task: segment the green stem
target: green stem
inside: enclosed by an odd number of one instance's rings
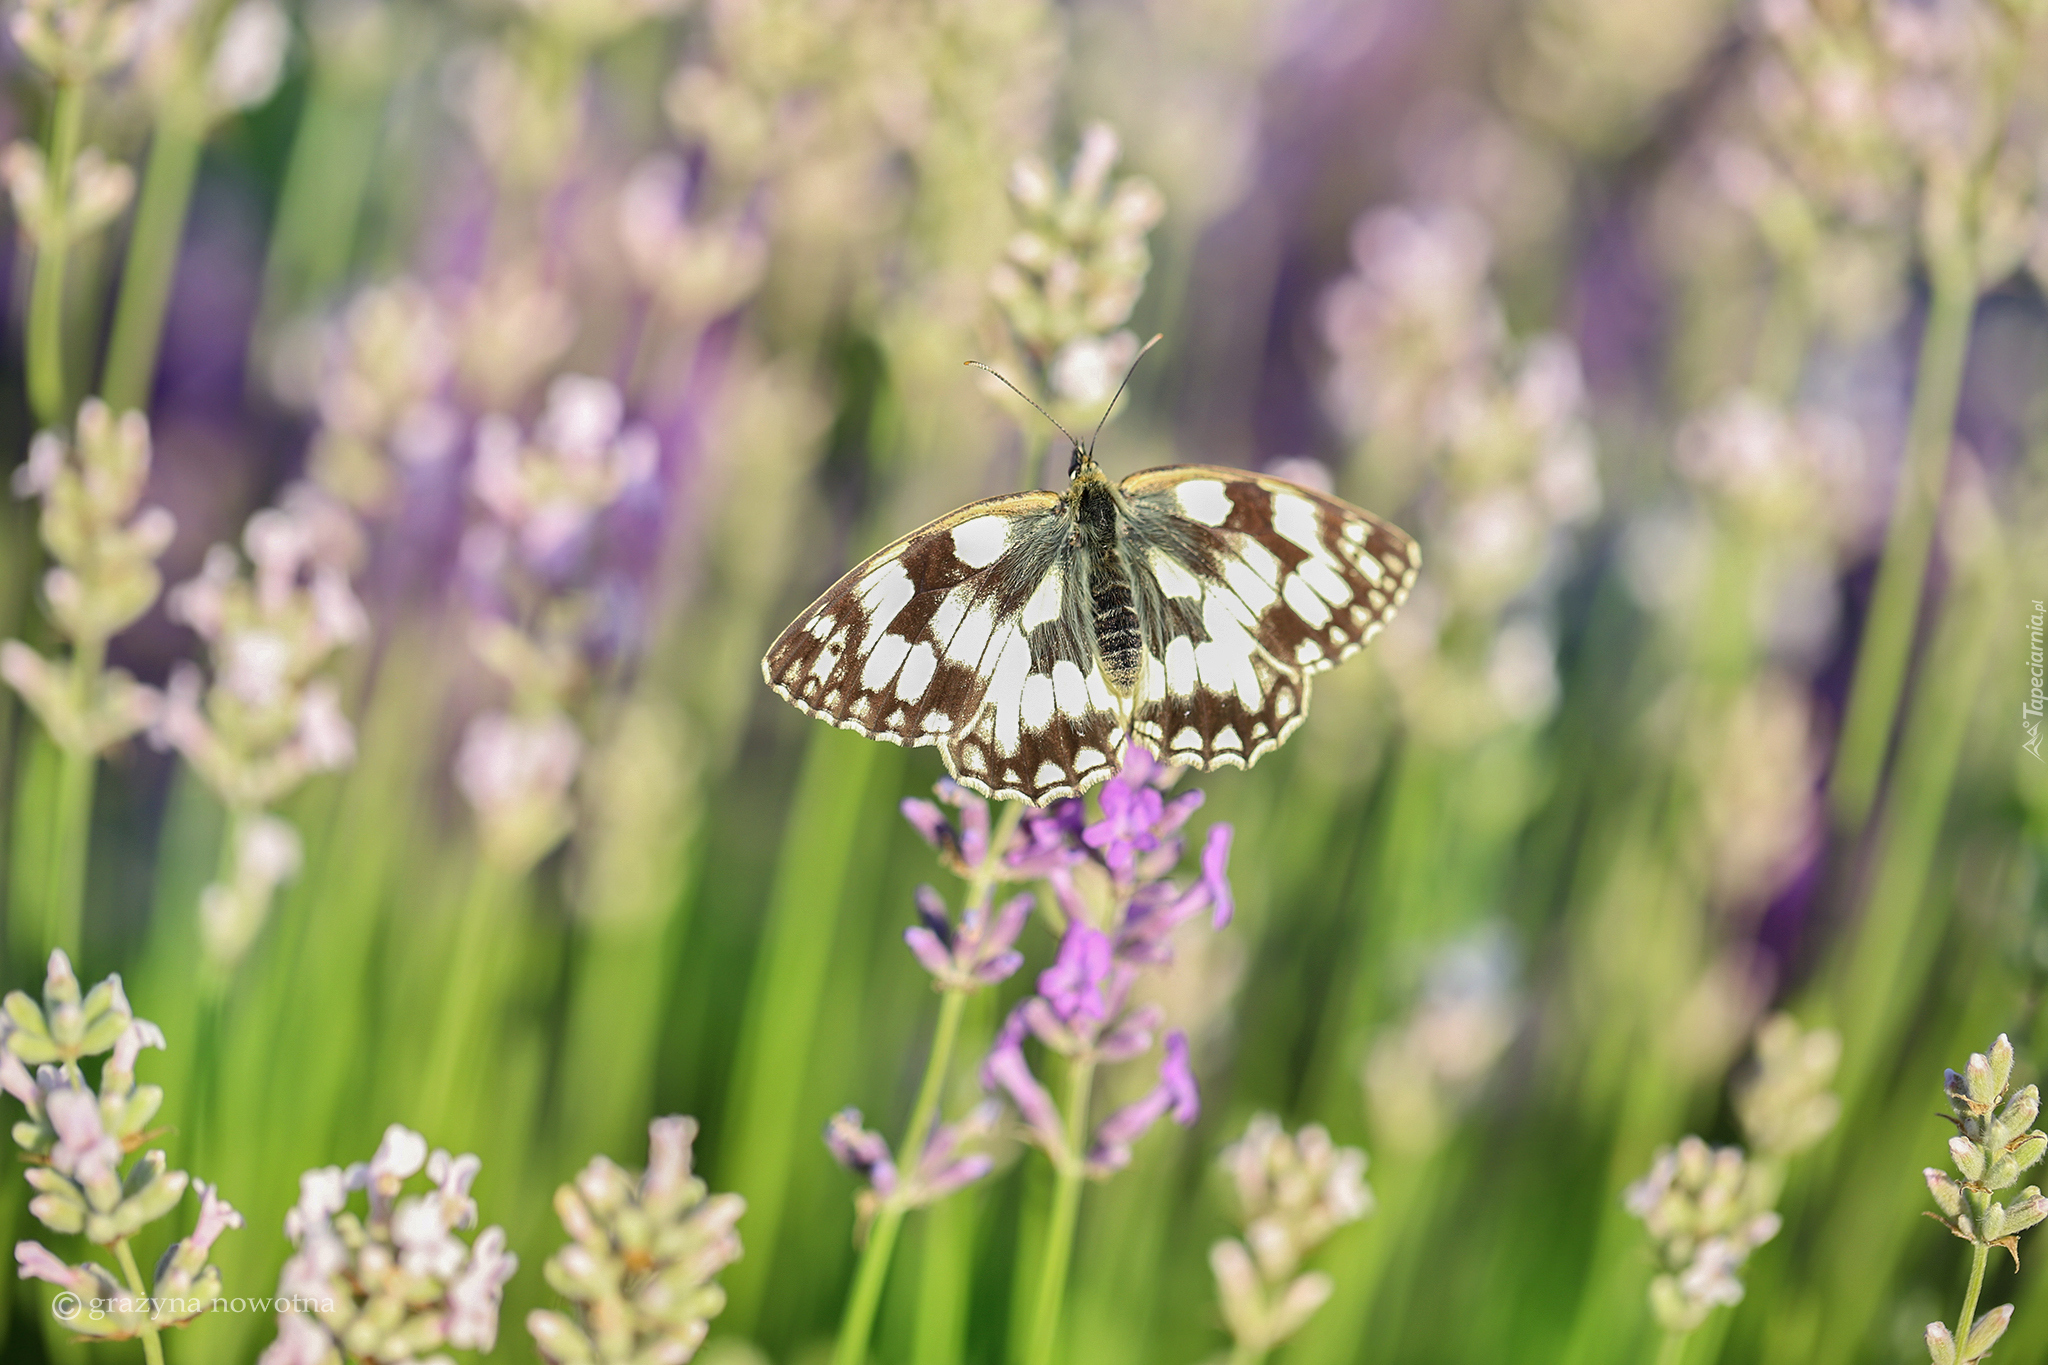
[[[1840,945],[1839,965],[1825,984],[1832,998],[1826,1007],[1840,1026],[1846,1044],[1835,1086],[1848,1113],[1885,1082],[1924,996],[1932,967],[1942,960],[1941,941],[1956,901],[1952,895],[1928,893],[1942,847],[1942,834],[2000,620],[2011,596],[2007,554],[1995,520],[1987,515],[1960,533],[1955,573],[1935,621],[1924,667],[1901,728],[1894,778],[1878,821],[1857,930]]]
[[[968,995],[962,991],[945,991],[928,1063],[905,1135],[898,1152],[899,1162],[906,1170],[914,1169],[934,1124]]]
[[[908,1206],[892,1199],[881,1207],[863,1250],[846,1306],[833,1359],[835,1365],[858,1365],[864,1359],[894,1246]],[[964,991],[946,991],[931,1050],[906,1135],[898,1150],[899,1173],[906,1176],[914,1168],[932,1127],[968,995]]]
[[[833,1356],[834,1365],[860,1365],[866,1357],[873,1322],[906,1208],[891,1201],[881,1208],[863,1246],[853,1286],[849,1294]]]
[[[27,347],[28,386],[31,406],[39,424],[56,426],[65,416],[66,398],[63,319],[66,265],[70,243],[68,216],[71,176],[81,140],[85,92],[83,82],[61,79],[56,86],[47,169],[47,202],[51,216],[49,240],[39,241],[33,276]]]
[[[114,1241],[114,1248],[130,1290],[138,1299],[148,1296],[127,1238]],[[164,1365],[163,1348],[154,1324],[145,1323],[141,1328],[141,1338],[148,1365]]]
[[[1656,1365],[1680,1365],[1690,1336],[1690,1332],[1666,1331],[1663,1337],[1656,1360]]]
[[[772,1275],[789,1191],[794,1143],[801,1128],[806,1083],[842,913],[862,881],[866,850],[861,839],[863,817],[884,756],[879,745],[819,726],[810,741],[772,884],[759,953],[747,986],[726,1109],[730,1157],[723,1158],[721,1186],[745,1195],[749,1210],[748,1255],[725,1276],[730,1330],[752,1333]]]
[[[1973,1243],[1971,1273],[1954,1338],[1959,1358],[1966,1349],[1974,1319],[1986,1269],[1990,1246],[1981,1242]]]
[[[432,1048],[419,1105],[423,1130],[431,1135],[443,1128],[455,1111],[454,1092],[465,1060],[475,1061],[471,1050],[493,1010],[487,987],[497,976],[495,966],[506,930],[502,912],[513,877],[487,857],[478,856],[456,927],[456,937],[449,957],[448,984],[435,1025]]]
[[[963,1191],[963,1197],[951,1199],[931,1209],[924,1219],[909,1365],[957,1365],[965,1356],[979,1200]],[[985,1053],[991,1037],[998,1004],[995,992],[985,991],[970,995],[956,1048],[971,1057]]]
[[[101,386],[101,394],[115,412],[145,409],[150,396],[168,302],[188,208],[200,160],[203,125],[192,113],[172,108],[156,124],[129,244]]]
[[[1966,249],[1957,246],[1930,259],[1931,298],[1920,350],[1903,467],[1855,670],[1830,792],[1837,827],[1854,833],[1864,826],[1875,802],[1910,657],[1930,551],[1944,488],[1976,297],[1975,271]]]
[[[60,760],[49,868],[45,885],[43,951],[60,946],[77,962],[81,956],[84,899],[89,857],[93,798],[98,756],[90,751],[65,747]],[[103,640],[88,638],[75,641],[70,671],[79,715],[90,715],[106,649]]]
[[[344,279],[352,257],[382,135],[384,78],[347,59],[318,60],[290,156],[265,271],[258,334],[269,335],[288,318],[315,303]]]
[[[834,1365],[858,1365],[864,1359],[893,1251],[907,1207],[891,1199],[878,1214],[860,1258],[833,1356]],[[934,1125],[970,991],[946,990],[926,1066],[905,1135],[896,1152],[900,1174],[914,1170]],[[991,912],[993,889],[1002,876],[1001,858],[1022,815],[1022,803],[1007,803],[992,832],[988,854],[969,882],[966,904]]]
[[[1229,1360],[1229,1365],[1261,1365],[1267,1355],[1266,1351],[1246,1343],[1239,1342],[1234,1344]]]
[[[1089,1056],[1072,1060],[1067,1077],[1065,1150],[1057,1164],[1057,1178],[1025,1365],[1051,1365],[1055,1359],[1066,1284],[1085,1172],[1082,1155],[1095,1063]]]

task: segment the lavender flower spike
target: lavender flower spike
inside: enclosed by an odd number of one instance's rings
[[[884,1137],[863,1127],[860,1110],[849,1108],[835,1114],[826,1126],[825,1141],[836,1160],[869,1183],[856,1199],[861,1225],[865,1227],[884,1206],[902,1210],[927,1206],[986,1176],[993,1167],[993,1159],[982,1149],[998,1125],[1000,1105],[987,1100],[956,1123],[940,1125],[929,1134],[914,1166],[900,1175]]]
[[[933,889],[925,885],[916,892],[917,908],[922,924],[905,929],[904,938],[914,955],[941,989],[970,991],[999,983],[1014,974],[1023,965],[1023,955],[1012,947],[1028,919],[1034,901],[1030,895],[1016,897],[992,915],[983,905],[970,905],[963,913],[959,926],[953,925],[943,901]]]
[[[1053,876],[1084,860],[1086,855],[1080,843],[1086,825],[1084,801],[1069,798],[1057,801],[1044,808],[1032,808],[1023,812],[1017,840],[1004,859],[1006,868],[1014,878],[1025,880]]]
[[[867,1182],[876,1195],[886,1200],[894,1194],[898,1185],[897,1171],[887,1141],[880,1134],[863,1128],[861,1110],[849,1107],[834,1114],[826,1125],[824,1139],[835,1160]]]
[[[734,1194],[713,1194],[689,1171],[696,1121],[672,1115],[650,1124],[648,1168],[640,1174],[623,1171],[601,1156],[593,1159],[575,1181],[558,1189],[554,1205],[571,1240],[549,1258],[544,1269],[549,1286],[572,1306],[568,1313],[536,1309],[525,1323],[542,1358],[554,1365],[590,1365],[600,1361],[689,1362],[705,1339],[711,1322],[724,1308],[725,1296],[715,1277],[742,1254],[737,1224],[746,1202]]]
[[[1167,1035],[1158,1085],[1144,1097],[1112,1113],[1099,1128],[1087,1157],[1088,1172],[1099,1179],[1124,1168],[1131,1161],[1131,1148],[1160,1118],[1170,1115],[1181,1127],[1189,1127],[1200,1114],[1199,1093],[1190,1067],[1187,1035],[1177,1030]]]
[[[985,1177],[994,1167],[994,1159],[980,1149],[997,1129],[1002,1114],[998,1101],[985,1100],[957,1122],[939,1126],[929,1137],[909,1182],[908,1198],[919,1206],[935,1202]]]

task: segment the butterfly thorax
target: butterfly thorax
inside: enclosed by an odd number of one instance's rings
[[[1142,636],[1130,579],[1119,544],[1117,494],[1091,457],[1085,454],[1077,460],[1067,495],[1080,561],[1086,564],[1096,655],[1105,681],[1119,697],[1128,697],[1137,683],[1142,659]]]

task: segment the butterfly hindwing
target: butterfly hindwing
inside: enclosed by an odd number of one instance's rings
[[[1310,675],[1333,666],[1369,641],[1405,598],[1420,564],[1417,546],[1399,529],[1334,498],[1289,483],[1222,467],[1181,466],[1142,471],[1121,483],[1130,514],[1125,536],[1146,630],[1146,659],[1131,726],[1133,736],[1170,760],[1205,767],[1248,764],[1284,740],[1306,714]]]
[[[1094,662],[1082,577],[1069,561],[1068,529],[1053,493],[1029,492],[973,503],[892,543],[843,576],[777,638],[762,662],[770,686],[799,709],[870,737],[904,745],[937,745],[956,778],[986,795],[1009,794],[1039,802],[1083,790],[1113,772],[1123,726]]]
[[[1075,555],[1062,555],[1038,582],[1018,610],[998,617],[984,667],[989,686],[971,721],[941,746],[950,771],[965,784],[990,796],[1016,795],[1040,804],[1062,795],[1077,795],[1115,772],[1124,737],[1121,709],[1096,664],[1085,581]]]

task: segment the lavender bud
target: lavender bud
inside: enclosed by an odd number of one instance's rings
[[[833,1115],[826,1125],[824,1139],[835,1160],[868,1182],[878,1195],[886,1198],[893,1194],[897,1185],[897,1172],[886,1141],[882,1136],[861,1126],[862,1115],[858,1109],[848,1108]]]
[[[1972,1327],[1967,1341],[1962,1348],[1962,1357],[1977,1362],[1987,1355],[2006,1331],[2014,1310],[2014,1305],[2006,1304],[1995,1308],[1982,1315]]]
[[[2008,1036],[2002,1032],[1994,1041],[1988,1056],[1991,1090],[1994,1095],[2003,1095],[2009,1083],[2015,1059],[2015,1053]]]
[[[2038,1224],[2048,1217],[2048,1199],[2044,1199],[2034,1187],[2029,1187],[2019,1200],[2004,1207],[2003,1231],[2007,1235],[2017,1234]]]
[[[1964,1210],[1962,1191],[1946,1173],[1932,1167],[1924,1169],[1923,1176],[1940,1210],[1951,1219],[1961,1216]]]
[[[1969,1058],[1964,1075],[1964,1084],[1972,1107],[1980,1112],[1990,1108],[1997,1100],[2002,1090],[1994,1080],[1994,1069],[1986,1056],[1981,1054],[1974,1054]]]
[[[1986,1163],[1984,1151],[1975,1143],[1960,1134],[1949,1139],[1948,1148],[1953,1161],[1965,1180],[1974,1183],[1982,1181],[1986,1173]]]

